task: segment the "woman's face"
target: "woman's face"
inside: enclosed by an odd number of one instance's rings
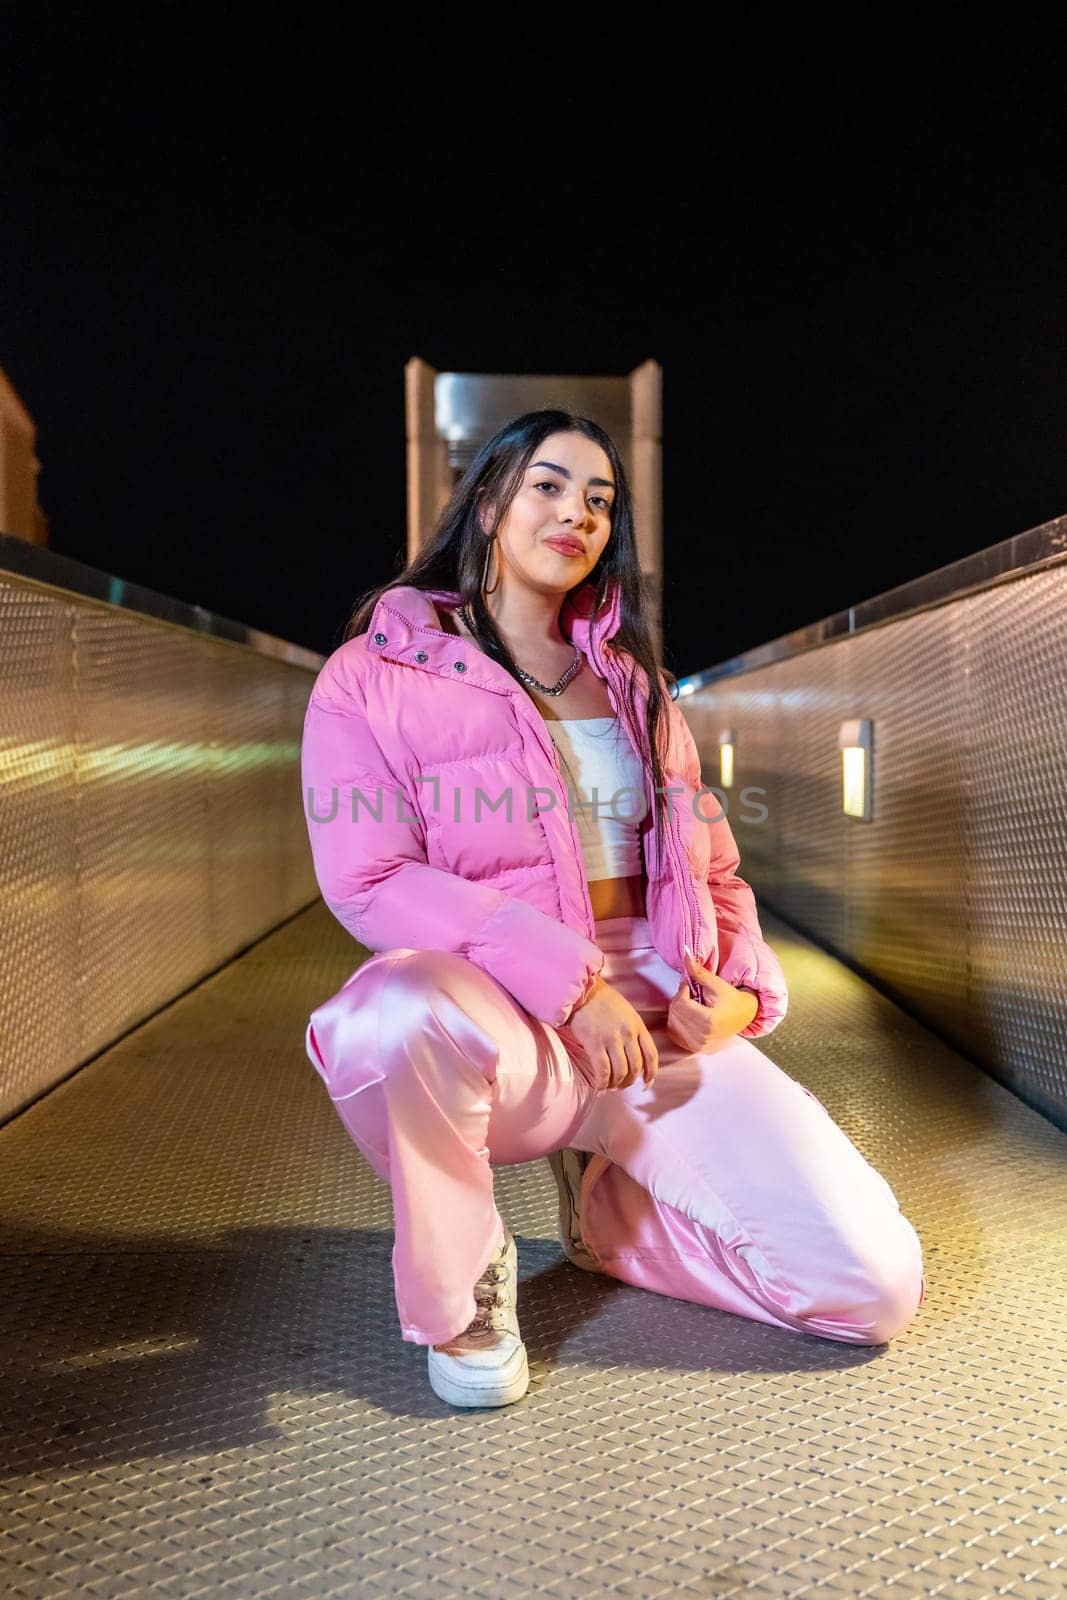
[[[536,449],[497,535],[497,554],[491,561],[489,583],[502,560],[501,582],[516,581],[545,593],[564,594],[585,579],[598,560],[611,534],[611,512],[615,491],[612,469],[606,453],[596,442],[575,431],[550,434]],[[492,520],[487,517],[482,525],[491,532]]]

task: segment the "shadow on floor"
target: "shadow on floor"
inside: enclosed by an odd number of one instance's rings
[[[280,1435],[271,1413],[290,1393],[319,1394],[334,1410],[347,1397],[400,1417],[436,1416],[450,1411],[427,1386],[424,1348],[401,1340],[392,1291],[391,1234],[377,1230],[251,1229],[223,1236],[209,1249],[162,1240],[26,1234],[20,1253],[6,1255],[4,1305],[0,1312],[3,1412],[0,1418],[0,1478],[23,1477],[37,1470],[157,1455],[211,1454]],[[560,1368],[678,1371],[699,1378],[700,1372],[815,1371],[857,1366],[885,1356],[885,1347],[852,1346],[799,1334],[641,1291],[572,1267],[553,1241],[520,1238],[519,1312],[531,1363],[530,1403]]]

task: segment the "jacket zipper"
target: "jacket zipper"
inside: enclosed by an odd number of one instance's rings
[[[699,960],[695,934],[695,929],[700,926],[699,908],[692,893],[691,874],[686,859],[674,803],[674,797],[670,796],[670,813],[671,829],[675,839],[678,870],[683,887],[683,906],[691,915],[687,942],[695,957]],[[691,996],[695,999],[701,999],[698,984],[686,973]]]
[[[686,858],[676,813],[675,796],[668,794],[668,833],[673,843],[673,866],[676,888],[680,891],[679,898],[686,935],[685,941],[699,959],[696,947],[695,931],[701,924],[699,909],[692,891],[690,870]],[[691,996],[698,1001],[701,997],[698,986],[686,972],[686,978]],[[612,682],[614,663],[609,659],[611,652],[604,652],[604,662],[608,680]],[[620,716],[620,698],[616,706],[616,716]],[[655,816],[655,798],[653,794],[653,820]],[[621,692],[615,684],[617,698]]]

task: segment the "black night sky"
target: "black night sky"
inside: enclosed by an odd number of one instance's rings
[[[265,14],[251,8],[60,6],[6,5],[0,13],[3,247],[0,362],[35,418],[52,549],[324,652],[334,647],[355,597],[399,569],[405,542],[403,364],[416,353],[443,371],[624,373],[649,356],[664,365],[665,634],[670,667],[690,673],[1067,511],[1067,319],[1063,93],[1050,40],[1013,62],[996,42],[964,63],[955,41],[875,39],[846,62],[847,41],[719,41],[712,57],[690,37],[578,36],[573,20],[515,13],[516,38],[488,55],[481,24],[458,13],[440,36],[409,11],[361,38],[351,9]]]

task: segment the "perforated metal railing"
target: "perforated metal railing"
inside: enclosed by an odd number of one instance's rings
[[[681,703],[701,751],[705,783],[718,784],[720,731],[736,733],[734,786],[726,796],[745,871],[763,901],[859,970],[1067,1131],[1067,732],[1067,518],[1061,518],[696,676]],[[843,814],[839,737],[842,723],[863,717],[873,723],[873,816],[868,823]]]
[[[0,534],[0,950],[0,1119],[10,1114],[317,895],[300,799],[299,744],[304,710],[319,657]]]

